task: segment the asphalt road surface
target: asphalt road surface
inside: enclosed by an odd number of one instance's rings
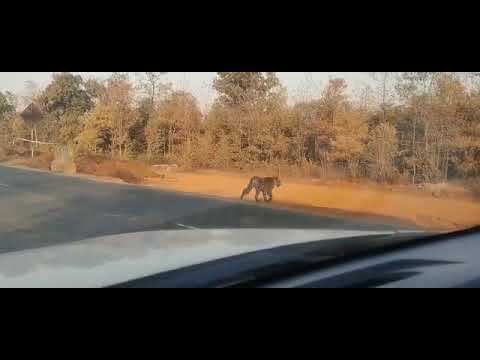
[[[202,196],[194,196],[157,190],[139,186],[117,184],[7,167],[0,165],[0,253],[75,241],[100,236],[131,232],[170,229],[211,228],[319,228],[342,229],[383,230],[395,228],[413,228],[390,219],[378,217],[354,217],[350,214],[325,210],[325,214],[315,215],[304,212],[276,209],[272,206],[247,202],[231,201]]]

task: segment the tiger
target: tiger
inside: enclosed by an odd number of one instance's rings
[[[243,200],[244,196],[249,194],[254,187],[256,191],[255,198],[257,202],[259,201],[258,197],[261,191],[265,202],[270,202],[273,198],[272,190],[276,187],[281,186],[281,180],[277,177],[269,177],[261,178],[256,176],[252,177],[246,188],[242,192],[240,199]]]

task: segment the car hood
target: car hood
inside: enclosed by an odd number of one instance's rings
[[[120,234],[78,241],[67,244],[2,254],[0,256],[0,287],[105,287],[155,274],[241,254],[283,246],[323,240],[361,236],[400,233],[391,231],[362,231],[318,229],[223,229],[199,230],[175,230]]]

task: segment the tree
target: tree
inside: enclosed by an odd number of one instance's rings
[[[0,152],[7,149],[16,153],[19,154],[25,153],[30,151],[29,146],[25,142],[14,141],[19,138],[27,138],[30,134],[30,130],[23,120],[20,116],[16,116],[12,114],[12,116],[7,116],[4,120],[0,122]]]
[[[389,181],[393,181],[396,174],[395,162],[395,158],[397,155],[397,140],[395,128],[387,122],[378,125],[371,129],[368,138],[366,158],[367,156],[368,166],[370,175],[374,180],[382,182]]]
[[[18,97],[19,105],[24,108],[32,103],[37,103],[42,93],[42,89],[40,88],[38,84],[33,81],[29,80],[28,80],[26,81],[25,81],[23,90],[20,93]]]
[[[68,73],[54,73],[51,82],[44,90],[30,99],[40,105],[44,113],[44,119],[37,126],[40,137],[46,140],[67,145],[75,143],[83,127],[83,117],[87,112],[93,108],[94,104],[90,95],[81,76]],[[35,90],[35,85],[30,84],[30,86]],[[37,91],[33,90],[34,95]]]
[[[94,153],[101,152],[105,153],[114,151],[112,146],[113,142],[114,110],[111,105],[103,104],[98,104],[85,120],[84,127],[78,138],[78,143],[81,149]]]
[[[307,154],[307,158],[320,165],[324,174],[328,172],[329,167],[332,160],[331,156],[332,146],[335,139],[335,126],[338,118],[347,111],[349,104],[348,97],[346,93],[347,85],[344,79],[337,78],[335,79],[330,79],[328,83],[323,90],[319,99],[308,102],[295,105],[295,114],[300,117],[300,124],[304,123],[308,127],[309,131],[306,137]]]
[[[130,151],[133,155],[138,156],[147,153],[148,147],[146,136],[146,128],[150,118],[152,114],[151,102],[149,98],[145,97],[139,100],[136,108],[136,118],[129,130],[130,146]]]
[[[205,116],[200,110],[196,100],[189,92],[177,91],[162,82],[162,73],[143,73],[135,88],[126,73],[114,73],[106,80],[91,79],[86,81],[69,73],[56,74],[45,90],[40,92],[35,83],[26,84],[29,88],[20,99],[43,105],[44,118],[37,126],[40,140],[66,144],[76,143],[88,152],[109,153],[113,157],[135,156],[170,161],[193,167],[269,169],[273,166],[288,165],[308,174],[308,169],[321,170],[322,175],[339,168],[352,177],[367,176],[381,183],[404,177],[414,183],[438,182],[461,178],[469,182],[480,176],[480,73],[423,72],[375,73],[376,86],[364,86],[351,96],[345,79],[331,79],[323,89],[313,89],[294,105],[288,104],[285,90],[274,73],[256,72],[218,72],[213,84],[219,95]],[[20,153],[27,148],[19,143],[12,146],[14,138],[29,136],[30,131],[19,116],[14,116],[18,100],[9,92],[0,94],[0,145],[9,151]]]
[[[271,98],[276,96],[281,88],[279,80],[274,72],[269,72],[265,73],[259,72],[219,72],[213,82],[213,88],[218,92],[220,103],[229,106],[237,106],[256,105],[260,103],[265,103]]]
[[[450,172],[455,172],[453,164],[455,153],[456,139],[466,116],[468,116],[468,94],[464,79],[455,73],[404,73],[397,87],[404,101],[412,123],[411,127],[405,127],[401,130],[409,132],[411,140],[411,148],[401,149],[402,156],[407,159],[412,168],[412,182],[435,182],[447,180]],[[399,134],[401,138],[406,138],[403,134]]]
[[[162,78],[167,72],[146,72],[138,74],[136,89],[141,92],[141,96],[138,100],[137,112],[138,116],[136,120],[130,129],[130,149],[132,154],[139,155],[143,153],[147,153],[150,154],[146,135],[147,125],[155,113],[159,101],[171,92],[171,84],[166,84],[162,82]]]
[[[240,129],[239,122],[234,121],[236,111],[232,108],[224,105],[219,102],[215,102],[206,116],[205,123],[205,138],[208,140],[209,148],[213,150],[208,152],[211,156],[209,162],[212,167],[227,168],[242,161],[242,134]]]
[[[361,113],[353,111],[340,115],[335,125],[334,132],[335,138],[332,142],[331,160],[346,168],[352,177],[357,177],[360,164],[365,152],[367,139],[368,139],[368,128],[367,123]]]
[[[89,95],[85,89],[85,85],[81,76],[68,73],[58,73],[53,75],[53,80],[47,87],[40,97],[40,103],[46,112],[53,114],[59,119],[68,112],[71,115],[82,115],[93,107],[93,103]]]
[[[249,72],[219,72],[214,80],[213,85],[219,96],[207,115],[207,128],[208,136],[213,140],[213,146],[218,148],[217,163],[228,164],[241,167],[248,164],[252,165],[259,162],[275,158],[277,153],[281,150],[279,146],[275,149],[276,140],[279,134],[275,134],[275,120],[273,114],[278,114],[287,109],[286,102],[286,95],[275,73]]]
[[[78,138],[79,144],[85,149],[89,151],[95,151],[110,152],[112,157],[117,156],[121,158],[126,157],[131,150],[131,129],[138,117],[133,100],[133,87],[129,79],[127,74],[115,73],[105,82],[105,89],[102,93],[95,108],[86,116],[83,129]]]
[[[125,156],[130,146],[130,130],[137,118],[137,114],[134,107],[134,90],[127,74],[121,73],[114,73],[107,81],[105,94],[101,102],[107,106],[110,112],[111,125],[111,146],[112,158],[117,152],[120,157]]]
[[[286,156],[288,160],[300,166],[306,162],[308,154],[307,140],[310,135],[311,137],[312,121],[312,114],[314,111],[308,103],[298,103],[288,113],[285,136],[287,137],[289,151]]]
[[[344,109],[346,103],[347,97],[345,93],[347,88],[347,84],[345,80],[341,78],[334,79],[330,79],[326,87],[323,92],[320,102],[322,117],[326,120],[330,122],[332,126],[334,126],[336,117],[338,113]]]
[[[408,127],[404,127],[406,135],[402,137],[410,139],[406,143],[406,148],[400,150],[410,169],[412,182],[415,185],[418,176],[423,177],[425,160],[425,154],[428,149],[429,117],[429,103],[431,99],[433,83],[437,74],[430,72],[404,72],[399,76],[396,86],[397,92],[400,98],[405,104],[408,115],[407,119],[412,124]],[[423,136],[423,148],[421,139]]]
[[[394,101],[395,93],[393,84],[396,78],[397,74],[392,72],[375,72],[371,74],[373,79],[377,81],[378,85],[377,93],[378,101],[381,111],[381,120],[383,123],[387,121],[388,112],[392,105]]]
[[[160,95],[166,95],[171,88],[171,84],[163,84],[162,79],[163,75],[168,74],[165,72],[145,72],[143,76],[140,77],[139,82],[139,86],[140,90],[144,92],[147,97],[150,101],[151,110],[153,110],[154,106]]]
[[[452,157],[452,161],[456,165],[453,170],[457,170],[453,174],[465,178],[474,178],[480,176],[480,81],[480,75],[477,73],[470,76],[474,76],[476,81],[467,96],[462,111],[463,117],[459,119],[459,126],[457,134],[454,140],[453,147],[455,152]]]
[[[193,149],[192,142],[200,126],[202,116],[195,98],[190,94],[182,91],[178,91],[171,94],[164,100],[160,103],[156,112],[150,119],[146,130],[149,156],[158,155],[166,156],[175,154],[175,150],[178,145],[185,153],[190,154]]]
[[[4,119],[8,114],[11,114],[15,112],[16,106],[14,95],[8,92],[7,91],[4,95],[1,91],[0,93],[0,120]]]
[[[106,89],[105,86],[102,81],[92,78],[85,81],[84,85],[86,93],[87,93],[91,100],[95,103],[99,101],[102,97],[104,97]]]

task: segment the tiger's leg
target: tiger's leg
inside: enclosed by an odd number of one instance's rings
[[[246,188],[242,191],[241,200],[243,200],[244,196],[249,194],[252,189],[252,187],[250,183]]]
[[[264,201],[267,202],[268,200],[267,193],[264,191],[262,191]]]
[[[269,190],[268,191],[268,195],[269,197],[268,202],[271,202],[273,199],[273,194],[271,189]]]
[[[257,188],[256,190],[255,199],[257,203],[259,201],[258,197],[260,192]]]

